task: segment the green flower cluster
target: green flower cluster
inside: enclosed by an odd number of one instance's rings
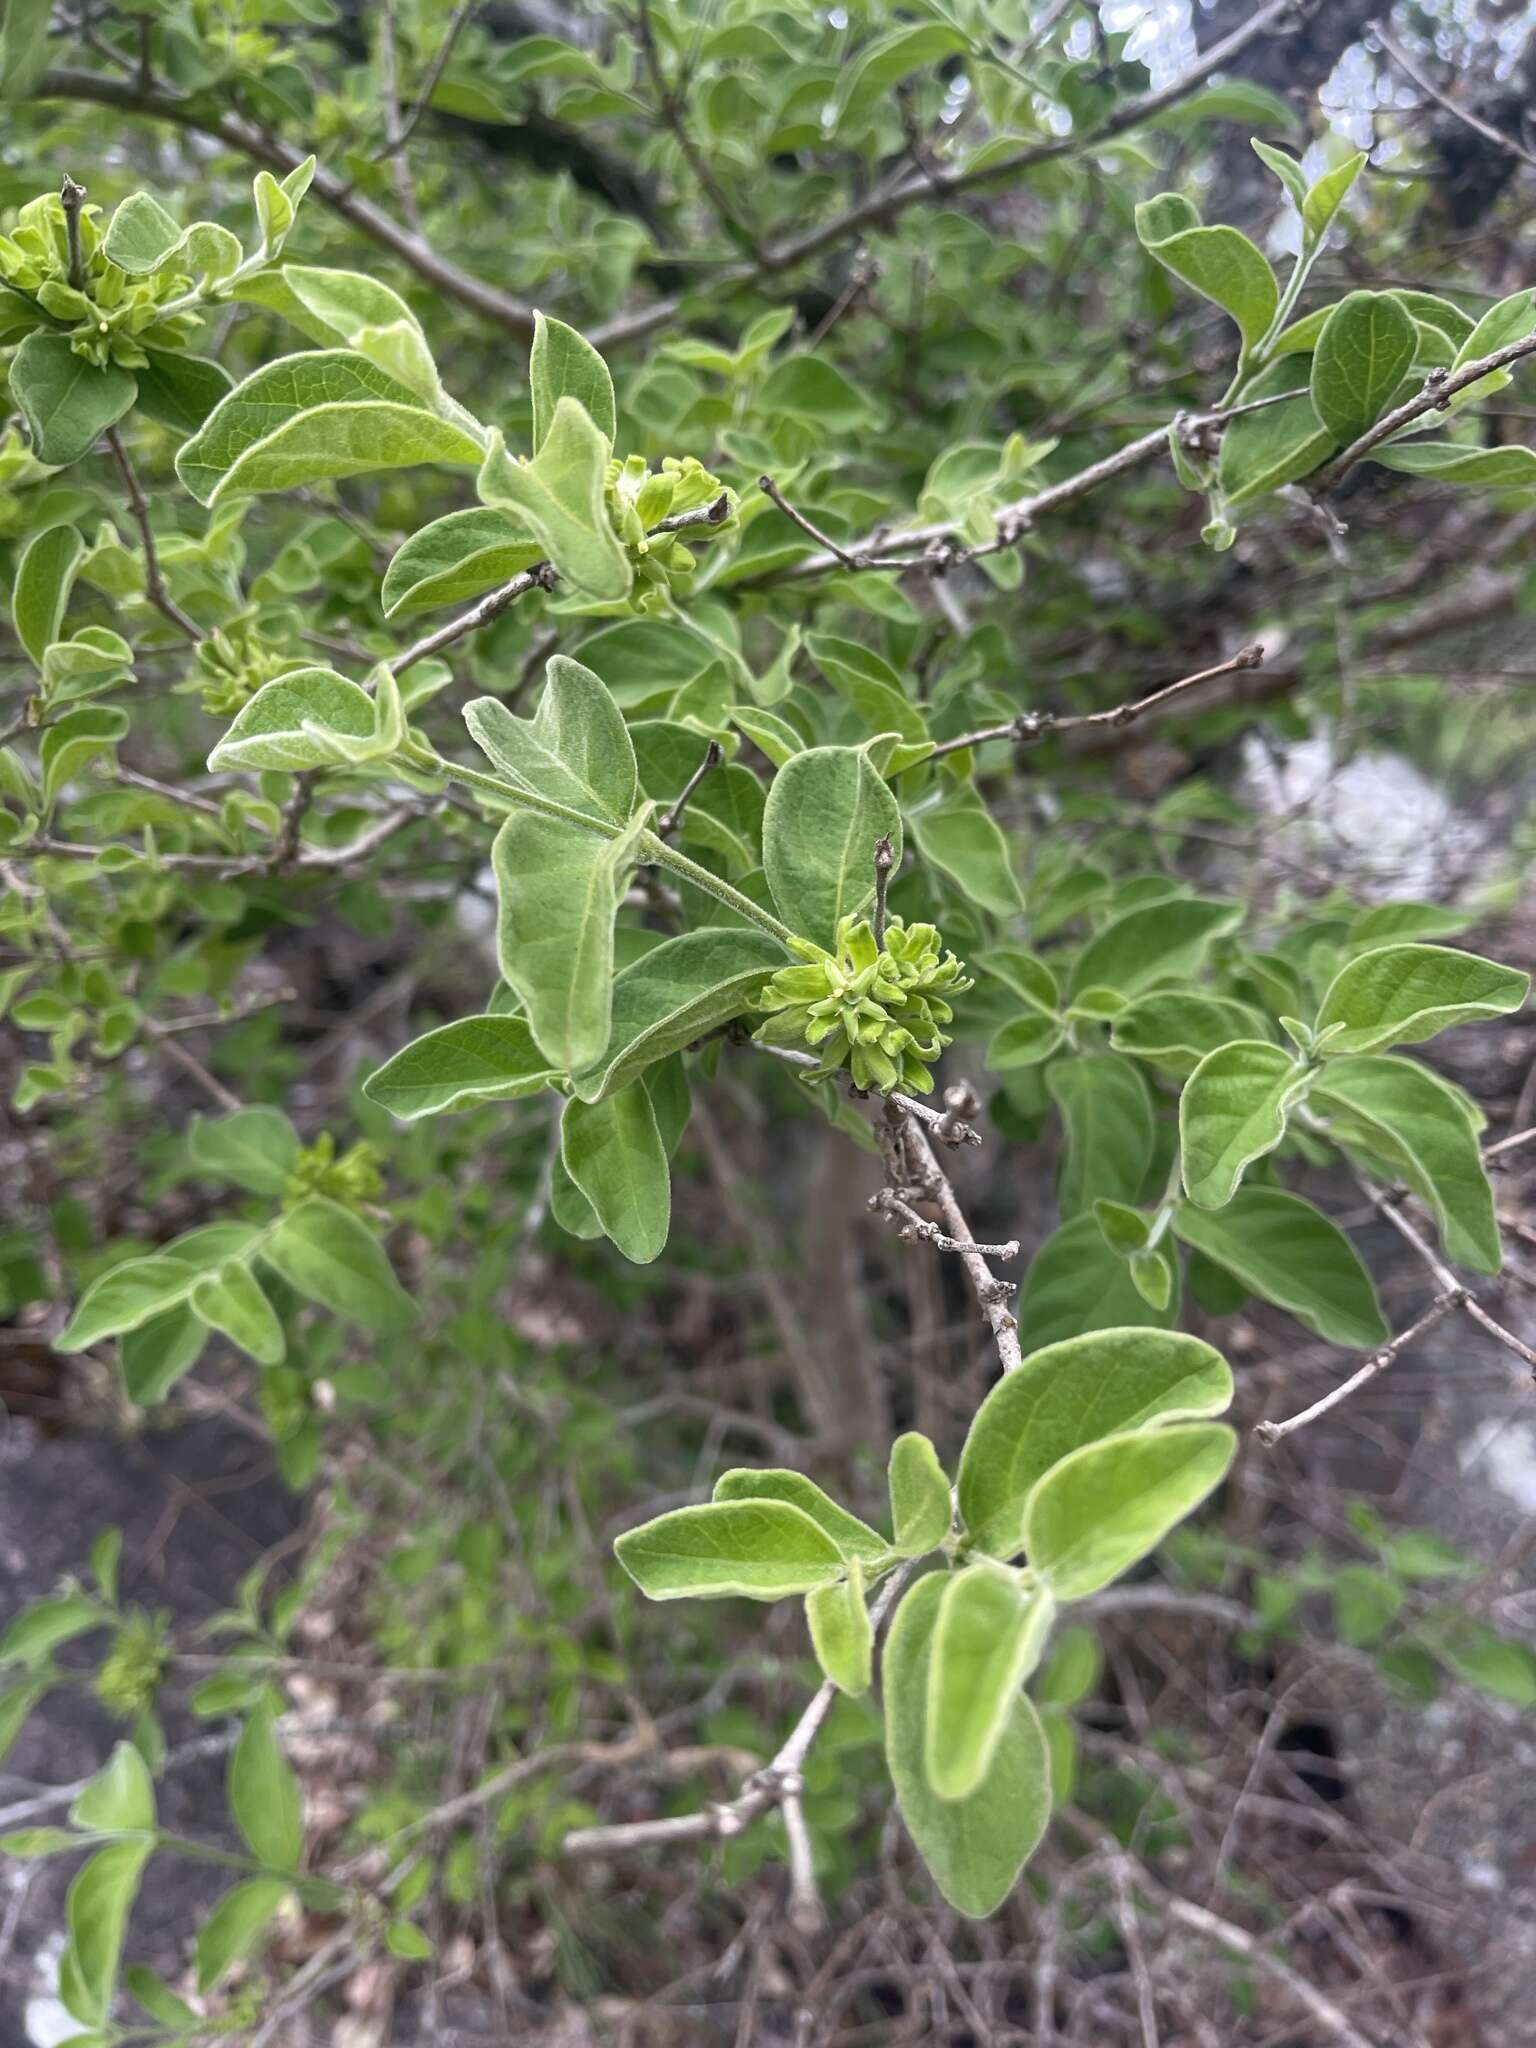
[[[606,474],[606,503],[610,519],[635,568],[636,584],[632,602],[639,610],[661,609],[674,584],[690,576],[698,562],[687,540],[729,530],[735,520],[736,497],[695,458],[665,457],[659,470],[651,470],[643,456],[610,460]],[[726,501],[721,517],[712,526],[701,523],[678,533],[654,533],[661,521],[709,508],[723,497]]]
[[[82,270],[78,284],[71,281],[71,256],[65,207],[59,197],[49,193],[23,206],[14,229],[0,241],[0,345],[16,342],[34,330],[67,331],[73,352],[98,368],[112,363],[128,370],[147,367],[146,348],[180,351],[201,324],[195,311],[166,312],[166,303],[184,294],[191,280],[170,270],[151,277],[133,278],[101,251],[100,207],[82,204],[78,218]]]
[[[267,646],[256,620],[248,614],[207,635],[196,647],[195,658],[198,674],[175,689],[200,693],[203,709],[215,717],[233,717],[264,684],[296,665],[293,655]]]
[[[366,1142],[360,1142],[338,1158],[334,1138],[330,1132],[322,1132],[313,1145],[303,1148],[295,1160],[288,1181],[285,1200],[291,1206],[314,1194],[324,1195],[346,1207],[354,1209],[374,1203],[383,1190],[384,1182],[378,1166],[378,1150]]]
[[[115,1714],[127,1720],[152,1705],[170,1660],[165,1615],[136,1611],[127,1615],[115,1632],[109,1653],[97,1671],[93,1686],[98,1697]]]
[[[954,1016],[949,1000],[974,986],[953,952],[942,951],[938,930],[927,922],[906,926],[900,918],[890,917],[880,945],[868,920],[845,917],[838,925],[835,956],[803,940],[791,942],[806,964],[781,968],[761,990],[756,1007],[770,1013],[753,1035],[763,1043],[785,1046],[807,1045],[820,1049],[819,1079],[848,1066],[855,1086],[888,1094],[898,1085],[912,1093],[930,1093],[934,1082],[927,1070],[951,1039],[941,1030]]]

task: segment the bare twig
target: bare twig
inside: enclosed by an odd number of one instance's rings
[[[1536,168],[1536,158],[1510,136],[1456,101],[1433,84],[1391,34],[1381,20],[1374,20],[1366,24],[1366,33],[1375,37],[1392,61],[1412,83],[1453,117],[1524,164]]]
[[[1239,1926],[1188,1900],[1164,1894],[1164,1910],[1170,1918],[1236,1954],[1273,1979],[1304,2007],[1332,2039],[1349,2048],[1374,2048],[1336,2004]]]
[[[401,126],[392,146],[396,154],[404,148],[424,114],[441,80],[460,34],[475,10],[479,0],[462,0],[448,24],[429,71],[410,113]]]
[[[149,504],[117,426],[112,426],[105,437],[122,481],[130,512],[139,531],[144,560],[145,594],[151,604],[188,639],[195,643],[203,640],[203,632],[172,597],[166,585],[159,560],[151,521]]]
[[[888,1099],[921,1123],[926,1125],[940,1141],[950,1145],[981,1145],[981,1134],[966,1122],[953,1122],[948,1115],[915,1098],[896,1092]],[[808,1069],[819,1067],[821,1063],[815,1055],[792,1048],[768,1045],[756,1040],[747,1040],[752,1049],[762,1054]]]
[[[921,1240],[941,1251],[959,1254],[977,1253],[987,1258],[1006,1261],[1017,1257],[1020,1249],[1018,1239],[996,1244],[986,1244],[947,1236],[936,1225],[920,1216],[916,1210],[892,1188],[883,1188],[870,1197],[868,1205],[872,1211],[889,1216],[897,1225],[897,1235],[904,1241]]]
[[[153,1019],[143,1015],[139,1024],[140,1031],[162,1054],[189,1076],[220,1109],[227,1113],[234,1113],[243,1107],[241,1099],[223,1084],[184,1046]]]
[[[676,830],[685,813],[687,805],[706,776],[719,765],[723,758],[723,748],[719,740],[711,739],[702,760],[687,782],[676,800],[656,825],[655,829],[658,837],[665,840]]]
[[[887,901],[890,883],[896,864],[896,857],[891,840],[884,835],[876,841],[874,853],[875,893],[872,927],[876,948],[883,947],[887,923]]]
[[[1012,1371],[1023,1361],[1016,1319],[1007,1306],[1015,1288],[992,1274],[986,1260],[992,1249],[977,1244],[953,1187],[941,1166],[925,1131],[903,1102],[892,1096],[887,1103],[884,1115],[896,1135],[912,1181],[922,1188],[923,1195],[937,1207],[954,1250],[960,1258],[973,1292],[992,1332],[1003,1371]]]
[[[865,565],[855,556],[844,549],[790,502],[771,476],[764,474],[758,477],[758,486],[776,507],[843,567],[855,570]]]
[[[1098,712],[1060,716],[1047,711],[1027,710],[1006,723],[980,729],[940,743],[925,760],[997,740],[1010,740],[1022,746],[1037,744],[1050,734],[1096,727],[1123,727],[1188,691],[1221,676],[1258,667],[1264,660],[1263,644],[1252,643],[1219,664],[1184,677],[1146,695]]]

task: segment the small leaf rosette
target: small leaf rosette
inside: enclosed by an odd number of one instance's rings
[[[809,1046],[821,1054],[815,1077],[824,1079],[846,1066],[856,1087],[888,1094],[899,1086],[912,1093],[931,1093],[934,1081],[928,1070],[951,1040],[941,1028],[952,1021],[951,999],[974,985],[955,955],[944,950],[935,926],[890,918],[880,944],[868,919],[847,916],[838,923],[835,955],[800,939],[791,943],[806,964],[781,968],[762,989],[756,1007],[769,1013],[753,1034],[761,1043],[784,1046]]]

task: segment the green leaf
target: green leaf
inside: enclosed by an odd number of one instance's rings
[[[325,350],[283,358],[263,366],[225,397],[177,454],[176,469],[186,487],[202,504],[213,505],[235,494],[271,492],[383,469],[433,462],[474,465],[482,459],[481,443],[462,425],[431,411],[410,387],[361,355],[347,350]]]
[[[91,1284],[55,1345],[62,1352],[83,1351],[106,1337],[133,1330],[185,1302],[202,1269],[197,1265],[167,1252],[129,1261],[109,1271]]]
[[[560,398],[568,397],[578,402],[611,446],[616,436],[616,412],[612,378],[601,355],[573,328],[536,311],[529,374],[533,414],[533,446],[539,451],[549,434]]]
[[[606,507],[606,471],[610,452],[608,440],[578,399],[561,397],[542,443],[531,462],[515,462],[508,457],[498,434],[494,434],[479,477],[478,494],[484,503],[510,512],[519,526],[534,534],[562,577],[589,599],[612,601],[628,596],[632,579],[629,559],[613,531]]]
[[[928,1709],[937,1625],[949,1575],[935,1572],[918,1581],[904,1596],[891,1627],[882,1662],[887,1760],[903,1820],[945,1900],[959,1912],[978,1919],[995,1911],[1007,1898],[1048,1825],[1051,1803],[1049,1763],[1040,1720],[1025,1695],[1014,1696],[984,1776],[967,1798],[945,1801],[934,1792],[927,1777]]]
[[[617,1538],[614,1547],[619,1562],[644,1593],[652,1599],[738,1596],[764,1601],[807,1593],[834,1582],[844,1571],[843,1560],[834,1542],[810,1516],[785,1501],[754,1499],[687,1507],[667,1513]]]
[[[140,1405],[153,1405],[164,1399],[174,1384],[196,1363],[206,1343],[206,1326],[187,1306],[178,1306],[157,1315],[122,1335],[120,1349],[123,1384],[129,1399]]]
[[[1313,1077],[1307,1068],[1282,1049],[1261,1041],[1238,1041],[1205,1055],[1184,1086],[1179,1105],[1182,1172],[1185,1189],[1192,1201],[1205,1208],[1219,1208],[1231,1198],[1249,1164],[1273,1150],[1284,1137],[1289,1111],[1305,1096]]]
[[[849,433],[868,426],[877,413],[867,393],[859,389],[825,354],[795,353],[778,357],[769,370],[757,395],[757,411],[762,418],[786,418],[818,430]]]
[[[221,366],[206,359],[165,350],[145,349],[146,363],[136,369],[137,390],[136,411],[179,434],[189,435],[199,430],[215,408],[233,388],[233,380]]]
[[[1526,286],[1487,309],[1470,333],[1459,341],[1450,367],[1455,371],[1530,335],[1536,327],[1536,293]],[[1512,382],[1511,371],[1507,368],[1489,372],[1455,394],[1450,403],[1452,412],[1483,401]]]
[[[527,1097],[554,1083],[562,1075],[537,1048],[525,1018],[488,1014],[465,1018],[431,1031],[402,1049],[364,1081],[363,1093],[402,1121],[478,1106],[487,1101]]]
[[[1181,991],[1160,991],[1139,997],[1113,1019],[1110,1029],[1111,1049],[1151,1061],[1162,1070],[1186,1078],[1205,1055],[1237,1039],[1251,1038],[1263,1021],[1255,1010],[1232,1000]]]
[[[45,812],[49,812],[72,780],[87,764],[107,752],[125,736],[128,728],[127,716],[119,707],[85,705],[67,712],[44,731],[39,750],[43,773],[43,799]]]
[[[1360,150],[1316,180],[1309,189],[1301,208],[1304,228],[1309,242],[1316,244],[1325,235],[1368,160],[1368,153]]]
[[[1075,1625],[1060,1631],[1036,1684],[1036,1695],[1041,1706],[1069,1707],[1078,1704],[1092,1693],[1102,1673],[1103,1661],[1097,1638],[1090,1629]]]
[[[886,89],[917,72],[926,70],[969,47],[960,29],[937,23],[897,27],[865,44],[850,61],[840,67],[834,92],[823,117],[824,130],[829,136],[838,132],[853,108],[862,111]]]
[[[231,1810],[240,1832],[253,1856],[270,1870],[285,1872],[297,1871],[303,1848],[302,1802],[298,1781],[280,1745],[271,1704],[264,1701],[249,1715],[231,1759],[228,1776],[228,1792]]]
[[[1125,1258],[1106,1244],[1095,1213],[1086,1210],[1054,1232],[1035,1253],[1025,1276],[1018,1311],[1022,1345],[1027,1353],[1072,1337],[1110,1329],[1133,1327],[1167,1328],[1177,1319],[1177,1273],[1167,1306],[1157,1310],[1138,1290]]]
[[[653,1261],[664,1247],[670,1223],[670,1169],[649,1095],[642,1082],[635,1082],[596,1103],[568,1099],[561,1119],[561,1158],[572,1181],[589,1202],[604,1230],[623,1256],[640,1265]]]
[[[1023,897],[1006,837],[973,787],[964,785],[941,791],[937,800],[926,800],[908,810],[907,819],[920,858],[952,879],[966,898],[1003,919],[1015,917],[1023,907]]]
[[[12,1685],[0,1691],[0,1760],[4,1759],[36,1707],[52,1688],[52,1677]],[[8,1838],[0,1838],[0,1854],[27,1854],[27,1849],[7,1850],[5,1845]],[[70,1835],[67,1839],[70,1846],[77,1846],[77,1838]]]
[[[893,1548],[900,1556],[915,1557],[940,1546],[949,1534],[952,1517],[951,1488],[931,1441],[920,1432],[910,1431],[899,1436],[892,1445],[888,1469],[888,1487],[892,1513]]]
[[[104,1623],[97,1604],[81,1596],[65,1595],[31,1604],[13,1618],[0,1638],[0,1667],[14,1662],[33,1667],[44,1662],[55,1648]]]
[[[1401,1585],[1378,1570],[1362,1564],[1347,1564],[1334,1568],[1329,1577],[1329,1590],[1333,1603],[1335,1628],[1341,1641],[1355,1647],[1365,1647],[1379,1640],[1401,1609],[1404,1595]]]
[[[99,436],[121,419],[134,403],[138,387],[133,373],[114,364],[98,367],[75,353],[67,335],[36,331],[24,337],[10,361],[9,376],[11,395],[27,421],[36,458],[52,466],[68,465],[88,453]]]
[[[491,848],[499,902],[498,941],[502,975],[523,1001],[534,1040],[543,1054],[564,1073],[584,1070],[601,1058],[609,1042],[612,1012],[614,923],[644,813],[618,837],[603,837],[530,810],[512,811]]]
[[[193,1285],[189,1306],[209,1326],[220,1331],[261,1364],[278,1364],[286,1354],[286,1342],[283,1327],[269,1300],[247,1265],[235,1259],[225,1262],[216,1273],[201,1276]]]
[[[855,1696],[868,1692],[872,1677],[873,1631],[865,1600],[861,1567],[855,1560],[849,1564],[846,1577],[830,1585],[819,1586],[805,1596],[806,1617],[815,1653],[825,1676],[843,1693]]]
[[[380,599],[386,618],[472,599],[515,576],[544,558],[543,545],[500,512],[487,507],[476,507],[444,515],[413,534],[392,557],[381,584]]]
[[[209,769],[307,771],[323,767],[361,765],[394,755],[405,737],[403,711],[390,669],[381,665],[376,671],[375,696],[328,667],[298,668],[266,684],[245,704],[209,757]]]
[[[1536,451],[1517,443],[1485,449],[1447,441],[1422,440],[1384,444],[1370,451],[1370,459],[1390,469],[1438,482],[1492,488],[1536,489]]]
[[[1238,509],[1309,473],[1323,463],[1338,445],[1335,436],[1320,421],[1309,392],[1310,363],[1306,357],[1285,353],[1244,387],[1244,402],[1270,399],[1283,392],[1294,392],[1296,396],[1232,418],[1223,432],[1217,470],[1220,489],[1228,510]]]
[[[1089,987],[1107,987],[1130,999],[1159,981],[1193,977],[1203,969],[1211,944],[1243,922],[1241,906],[1199,898],[1171,898],[1130,910],[1104,927],[1080,952],[1067,987],[1072,996]]]
[[[197,222],[183,230],[150,193],[140,191],[129,196],[116,208],[102,242],[102,254],[132,277],[147,277],[164,268],[175,258],[178,269],[191,276],[222,280],[239,265],[242,253],[239,241],[229,230],[209,221]]]
[[[1045,1578],[1057,1600],[1079,1599],[1099,1590],[1143,1558],[1222,1481],[1236,1452],[1236,1433],[1221,1423],[1177,1423],[1170,1427],[1138,1431],[1089,1443],[1052,1467],[1035,1486],[1025,1509],[1023,1535],[1029,1563]]]
[[[212,1990],[236,1963],[248,1956],[291,1894],[291,1888],[278,1878],[255,1878],[236,1885],[222,1895],[197,1934],[196,1951],[197,1990],[201,1996]]]
[[[797,1471],[778,1468],[736,1468],[721,1475],[712,1491],[714,1501],[774,1500],[790,1504],[816,1522],[832,1540],[843,1559],[874,1567],[890,1563],[892,1550],[878,1533],[830,1498],[815,1482]]]
[[[415,1319],[415,1306],[398,1283],[385,1252],[369,1228],[354,1215],[326,1196],[312,1195],[284,1214],[258,1247],[261,1258],[305,1299],[314,1301],[368,1330],[395,1331]]]
[[[1056,1019],[1035,1013],[1026,1013],[999,1028],[990,1041],[985,1054],[985,1064],[990,1071],[1004,1073],[1037,1065],[1050,1057],[1064,1041],[1066,1027]]]
[[[1300,212],[1304,205],[1308,190],[1307,180],[1299,162],[1289,154],[1270,145],[1257,138],[1250,138],[1250,146],[1261,160],[1280,181]]]
[[[127,1921],[144,1867],[156,1846],[152,1840],[128,1839],[110,1844],[91,1857],[72,1881],[65,1903],[69,1942],[60,1964],[59,1992],[66,2011],[89,2027],[103,2027],[108,2021]]]
[[[1502,1265],[1502,1246],[1489,1179],[1481,1161],[1477,1127],[1468,1113],[1471,1104],[1459,1090],[1415,1061],[1389,1056],[1360,1055],[1327,1061],[1318,1080],[1313,1101],[1328,1118],[1330,1133],[1347,1146],[1361,1147],[1371,1161],[1380,1160],[1420,1197],[1433,1214],[1448,1256],[1480,1272],[1496,1273]]]
[[[960,1511],[973,1545],[999,1559],[1014,1556],[1022,1545],[1026,1503],[1037,1481],[1065,1458],[1101,1438],[1158,1425],[1221,1414],[1230,1403],[1234,1386],[1226,1363],[1215,1349],[1192,1336],[1139,1328],[1098,1331],[1036,1351],[994,1387],[972,1421],[959,1468]],[[1096,1232],[1092,1217],[1082,1220]]]
[[[1318,417],[1338,442],[1347,443],[1366,431],[1389,406],[1412,365],[1416,347],[1414,324],[1406,309],[1389,294],[1357,290],[1347,295],[1333,310],[1318,339],[1312,365],[1310,394]]]
[[[299,1138],[287,1116],[275,1108],[255,1105],[214,1120],[194,1114],[188,1133],[188,1151],[193,1162],[214,1176],[255,1193],[280,1197],[285,1194],[300,1151]]]
[[[1419,1043],[1456,1024],[1508,1014],[1520,1008],[1530,989],[1530,975],[1457,949],[1419,944],[1379,947],[1348,962],[1328,987],[1316,1021],[1318,1035],[1336,1025],[1343,1027],[1326,1044],[1328,1055],[1380,1052],[1395,1044]]]
[[[1260,1187],[1243,1187],[1218,1211],[1179,1207],[1172,1225],[1179,1238],[1238,1277],[1249,1291],[1286,1309],[1307,1327],[1331,1343],[1371,1349],[1385,1342],[1388,1334],[1371,1278],[1347,1237],[1312,1204],[1288,1192]]]
[[[925,718],[904,692],[899,674],[883,658],[859,643],[830,635],[810,634],[804,640],[805,651],[835,689],[853,706],[871,736],[897,732],[905,744],[894,753],[886,769],[893,774],[899,764],[911,765],[932,748]]]
[[[584,1100],[595,1101],[611,1095],[648,1066],[685,1047],[751,1007],[751,999],[762,982],[784,963],[784,951],[777,941],[756,930],[719,928],[683,933],[650,949],[618,974],[613,983],[611,1035],[601,1061],[575,1079],[575,1090]]]
[[[469,732],[495,769],[518,787],[553,800],[604,823],[623,826],[629,819],[640,796],[635,750],[622,715],[606,685],[591,669],[557,654],[547,662],[545,686],[533,718],[520,718],[494,697],[473,700],[463,713]]]
[[[874,851],[882,836],[890,840],[899,865],[902,848],[901,816],[891,792],[862,748],[816,747],[796,755],[780,769],[769,792],[764,817],[764,867],[777,909],[791,929],[831,952],[840,918],[861,913],[874,898]]]
[[[410,1920],[401,1918],[391,1921],[385,1933],[385,1946],[390,1954],[404,1961],[428,1961],[435,1953],[433,1943],[425,1933]]]
[[[81,1845],[78,1834],[63,1828],[44,1827],[20,1830],[0,1835],[0,1856],[29,1860],[78,1850]]]
[[[1536,1706],[1536,1655],[1526,1644],[1499,1637],[1491,1627],[1470,1618],[1457,1618],[1445,1631],[1437,1631],[1432,1640],[1435,1651],[1458,1678],[1496,1698],[1524,1708]]]
[[[1154,1135],[1151,1102],[1142,1072],[1132,1062],[1112,1053],[1070,1057],[1053,1063],[1046,1071],[1047,1088],[1062,1114],[1067,1133],[1067,1147],[1061,1169],[1058,1193],[1063,1219],[1070,1219],[1100,1197],[1130,1203],[1135,1202],[1152,1161]]]
[[[43,530],[28,541],[17,564],[11,610],[17,636],[37,667],[41,668],[47,645],[58,639],[85,544],[75,527],[62,523]]]
[[[1046,1587],[1028,1585],[1019,1573],[985,1559],[949,1576],[938,1609],[930,1664],[925,1736],[925,1768],[930,1787],[943,1800],[967,1799],[988,1776],[1020,1690],[1038,1663],[1054,1618],[1055,1603]]]
[[[1167,207],[1169,194],[1136,206],[1137,235],[1152,256],[1199,293],[1222,307],[1237,324],[1247,351],[1265,335],[1277,310],[1278,291],[1272,269],[1258,248],[1239,231],[1228,226],[1207,227],[1185,224],[1194,214],[1184,201],[1175,203],[1186,210],[1176,214]]]
[[[153,1831],[156,1823],[156,1806],[152,1778],[142,1755],[130,1742],[117,1742],[107,1763],[75,1800],[68,1815],[73,1826],[90,1833],[109,1834]]]

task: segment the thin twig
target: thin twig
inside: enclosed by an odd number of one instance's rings
[[[1170,1918],[1236,1954],[1279,1983],[1344,2048],[1373,2048],[1373,2044],[1354,2027],[1344,2012],[1289,1965],[1281,1961],[1242,1928],[1199,1905],[1176,1896],[1164,1894],[1164,1910]]]
[[[395,0],[383,0],[379,13],[378,47],[379,87],[385,126],[385,143],[375,157],[387,157],[390,162],[392,179],[402,214],[414,231],[420,232],[421,224],[418,201],[408,160],[403,150],[404,134],[401,122],[396,39]]]
[[[884,1113],[898,1137],[913,1180],[921,1186],[925,1196],[938,1208],[946,1230],[960,1258],[975,1297],[991,1329],[1003,1372],[1014,1370],[1023,1361],[1017,1322],[1007,1305],[1014,1291],[1012,1284],[995,1278],[987,1263],[988,1249],[977,1244],[955,1193],[920,1122],[892,1096]]]
[[[758,486],[775,506],[798,527],[845,568],[857,570],[863,565],[855,556],[844,549],[791,503],[771,476],[764,474],[758,477]]]
[[[987,1258],[1005,1261],[1016,1258],[1021,1250],[1018,1239],[996,1244],[967,1241],[945,1235],[936,1225],[920,1216],[917,1211],[892,1188],[883,1188],[869,1198],[868,1206],[873,1212],[888,1215],[898,1224],[897,1235],[904,1241],[921,1240],[941,1251],[959,1254],[977,1253]]]
[[[1366,33],[1375,37],[1392,61],[1412,83],[1456,119],[1481,136],[1528,166],[1536,168],[1536,158],[1511,137],[1453,99],[1433,84],[1379,20],[1366,23]]]
[[[203,632],[172,597],[164,581],[150,518],[150,507],[117,426],[112,426],[105,437],[122,481],[130,512],[139,531],[144,559],[146,597],[182,634],[195,643],[203,640]]]
[[[875,893],[872,926],[873,937],[877,948],[883,948],[887,924],[887,902],[890,883],[896,864],[895,852],[890,838],[882,835],[876,842],[874,852]]]
[[[417,99],[393,143],[396,154],[404,148],[429,105],[451,57],[458,37],[475,10],[479,0],[462,0],[445,30],[444,36]]]
[[[951,1145],[981,1145],[981,1134],[966,1122],[953,1122],[948,1115],[913,1097],[894,1091],[888,1099],[920,1122],[928,1126],[941,1141]],[[791,1048],[768,1045],[754,1039],[746,1042],[757,1052],[806,1069],[817,1068],[822,1064],[816,1055]]]
[[[998,740],[1011,740],[1022,747],[1037,744],[1050,734],[1096,727],[1124,727],[1172,699],[1215,678],[1261,666],[1265,653],[1261,643],[1252,643],[1219,664],[1184,677],[1146,695],[1098,712],[1060,716],[1047,711],[1030,710],[1002,724],[971,732],[939,744],[924,760]]]
[[[702,760],[685,785],[675,802],[655,826],[657,837],[666,840],[677,829],[694,794],[707,775],[723,761],[723,747],[717,739],[710,739]]]

